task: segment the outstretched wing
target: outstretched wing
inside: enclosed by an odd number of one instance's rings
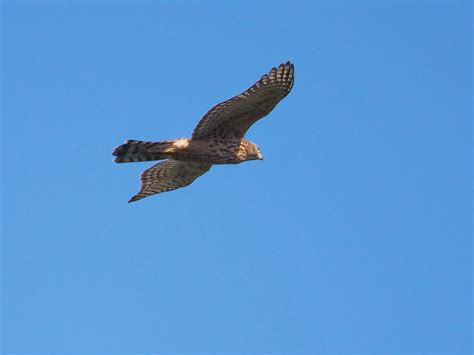
[[[141,176],[141,188],[140,192],[131,198],[128,202],[133,202],[149,196],[151,195],[173,190],[189,185],[196,179],[208,171],[212,165],[203,163],[187,162],[183,162],[170,159],[161,162],[144,171]]]
[[[225,135],[226,131],[235,134],[244,135],[251,125],[271,112],[276,105],[291,91],[294,83],[294,66],[289,61],[285,64],[281,64],[278,68],[273,68],[252,86],[241,94],[225,101],[211,108],[200,121],[194,130],[192,138],[202,138],[212,134],[220,134]]]

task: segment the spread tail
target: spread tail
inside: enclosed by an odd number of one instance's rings
[[[175,152],[179,148],[179,144],[175,144],[181,140],[175,140],[159,142],[151,142],[132,140],[127,140],[126,143],[115,148],[112,154],[116,156],[115,161],[117,163],[137,162],[159,160],[169,158],[171,153]]]

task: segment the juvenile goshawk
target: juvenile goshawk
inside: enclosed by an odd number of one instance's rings
[[[176,189],[187,186],[210,169],[213,164],[235,164],[250,160],[263,159],[262,153],[257,145],[245,138],[246,131],[258,120],[268,115],[283,98],[288,95],[294,85],[294,67],[292,63],[288,62],[277,67],[273,68],[252,86],[241,94],[218,104],[208,111],[195,128],[191,138],[181,138],[167,141],[151,142],[132,140],[128,140],[113,151],[115,162],[120,163],[160,160],[166,159],[144,171],[141,176],[141,190],[128,201],[133,202],[151,195]]]

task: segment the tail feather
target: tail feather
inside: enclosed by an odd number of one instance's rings
[[[117,163],[122,163],[148,161],[166,159],[175,149],[174,141],[152,142],[133,140],[127,140],[126,143],[115,148],[112,154],[116,156],[115,161]]]

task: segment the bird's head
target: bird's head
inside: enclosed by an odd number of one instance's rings
[[[252,142],[248,141],[246,141],[246,150],[247,160],[263,160],[263,154],[262,154],[260,149],[257,145]]]

